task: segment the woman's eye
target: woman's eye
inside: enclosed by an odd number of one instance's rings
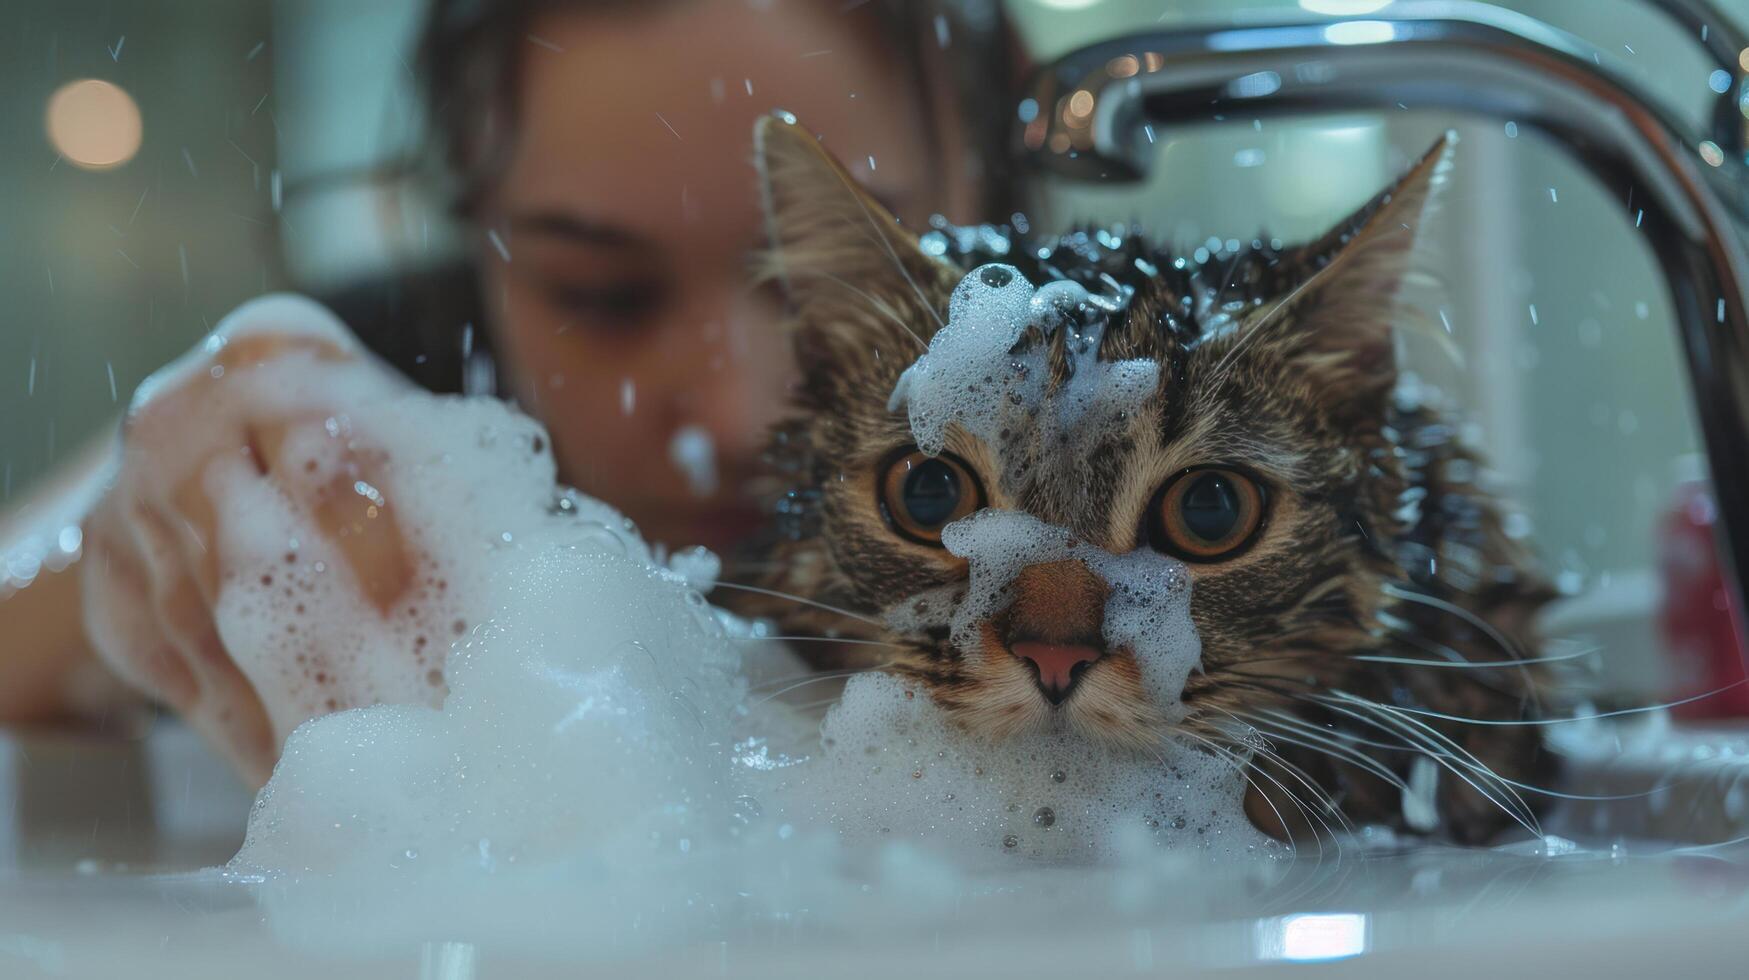
[[[1175,477],[1160,489],[1148,511],[1147,528],[1150,544],[1158,550],[1192,562],[1212,562],[1236,556],[1253,542],[1263,522],[1266,500],[1264,490],[1255,480],[1235,470],[1212,467],[1190,470]]]
[[[888,463],[878,482],[880,508],[889,525],[902,537],[924,544],[939,545],[944,526],[977,511],[984,503],[982,488],[968,465],[949,453],[931,457],[913,448],[897,455]]]
[[[560,285],[549,290],[552,304],[569,315],[589,320],[594,325],[610,328],[636,326],[654,314],[665,300],[665,288],[658,282],[629,282],[604,286]]]

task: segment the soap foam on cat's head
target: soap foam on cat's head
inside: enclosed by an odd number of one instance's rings
[[[934,456],[945,447],[947,427],[954,424],[979,439],[1004,459],[1003,480],[1013,486],[1023,476],[1022,461],[1074,465],[1062,447],[1089,447],[1121,431],[1159,388],[1159,364],[1149,359],[1100,360],[1097,353],[1110,315],[1120,312],[1117,302],[1069,281],[1053,281],[1035,289],[1015,267],[992,262],[973,270],[957,285],[950,300],[948,321],[931,337],[927,351],[902,374],[889,398],[888,411],[907,410],[913,438],[921,450]],[[1052,338],[1061,334],[1069,376],[1059,385],[1051,385],[1049,351]]]

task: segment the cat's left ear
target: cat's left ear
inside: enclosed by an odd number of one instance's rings
[[[1308,271],[1298,287],[1271,317],[1279,315],[1297,364],[1317,387],[1338,418],[1377,414],[1398,379],[1392,328],[1398,292],[1411,273],[1413,248],[1451,169],[1458,135],[1449,130],[1396,182],[1320,238],[1293,251],[1283,259]]]
[[[846,358],[866,358],[881,348],[909,359],[945,313],[941,310],[957,278],[947,264],[924,253],[913,235],[836,161],[814,136],[785,112],[760,119],[755,128],[755,147],[770,246],[763,274],[780,282],[798,318],[797,351],[804,373],[827,369],[843,370]]]

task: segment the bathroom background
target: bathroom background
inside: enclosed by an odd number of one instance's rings
[[[143,377],[201,337],[229,308],[262,291],[293,289],[324,295],[435,263],[482,244],[462,241],[411,184],[389,174],[418,138],[409,61],[421,0],[150,0],[9,0],[0,54],[0,297],[0,510],[85,441],[108,430]],[[1684,690],[1658,628],[1660,533],[1684,483],[1705,477],[1670,308],[1650,253],[1616,196],[1527,130],[1407,111],[1259,122],[1236,115],[1211,125],[1157,135],[1159,162],[1146,184],[1104,187],[1043,178],[1032,185],[1033,225],[1050,229],[1080,220],[1135,222],[1191,250],[1265,234],[1289,240],[1318,230],[1368,197],[1448,126],[1463,135],[1460,163],[1428,253],[1446,288],[1414,298],[1424,321],[1404,333],[1404,357],[1423,378],[1461,400],[1503,482],[1525,507],[1538,549],[1571,597],[1550,627],[1602,642],[1599,696],[1644,701]],[[1506,5],[1581,36],[1612,56],[1614,66],[1685,119],[1698,119],[1723,88],[1689,37],[1636,3],[1521,0]],[[1010,0],[1002,5],[1027,48],[1040,60],[1128,31],[1276,13],[1358,13],[1387,6],[1373,0]],[[64,777],[92,791],[95,761],[86,757]],[[63,94],[66,85],[91,78],[106,83]]]

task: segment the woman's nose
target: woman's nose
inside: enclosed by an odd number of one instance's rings
[[[682,425],[701,427],[711,438],[723,458],[749,458],[763,447],[768,427],[782,416],[793,368],[792,359],[775,306],[739,291],[720,318],[706,323],[701,330],[701,367],[685,392]]]

